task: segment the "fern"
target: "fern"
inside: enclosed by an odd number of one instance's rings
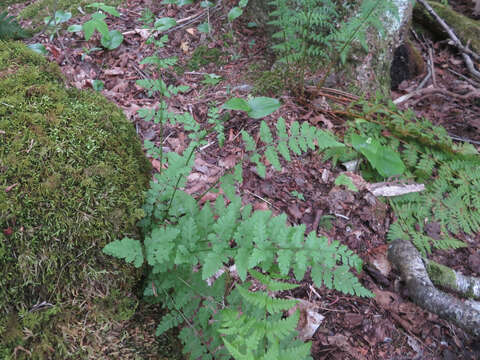
[[[15,39],[24,39],[30,37],[30,36],[26,30],[22,28],[20,24],[16,21],[14,17],[8,15],[7,11],[0,12],[0,40]]]
[[[149,270],[143,295],[151,301],[161,303],[167,314],[158,325],[157,334],[177,326],[181,327],[179,337],[185,345],[183,350],[190,358],[207,359],[290,359],[293,354],[300,359],[309,359],[310,344],[304,344],[295,337],[299,313],[287,317],[284,313],[295,305],[295,301],[276,297],[275,292],[291,290],[298,285],[271,279],[275,275],[286,277],[293,272],[297,281],[303,281],[309,273],[314,284],[361,296],[372,296],[371,292],[364,288],[351,270],[361,271],[361,259],[345,246],[312,233],[305,236],[306,225],[288,226],[286,214],[275,216],[269,211],[252,211],[252,205],[243,205],[241,199],[236,193],[236,185],[242,181],[242,165],[238,164],[220,178],[217,185],[224,191],[213,204],[207,203],[201,206],[193,196],[184,191],[188,176],[192,170],[196,153],[205,143],[210,133],[215,133],[221,146],[225,138],[223,121],[229,117],[220,117],[218,108],[212,107],[208,113],[208,124],[202,126],[188,113],[178,114],[170,111],[165,99],[187,88],[168,85],[159,76],[155,79],[148,78],[137,82],[151,96],[160,96],[159,105],[154,109],[142,109],[138,114],[146,121],[152,121],[160,125],[160,137],[168,126],[181,126],[191,141],[182,153],[164,152],[149,141],[145,143],[146,152],[160,162],[160,168],[150,185],[143,208],[145,216],[139,223],[144,235],[143,242],[127,238],[115,241],[105,247],[104,252],[141,266],[142,259]],[[256,164],[258,173],[264,176],[269,165],[280,171],[282,159],[289,162],[294,156],[311,151],[346,147],[330,134],[305,123],[292,122],[289,127],[281,117],[271,129],[265,121],[260,122],[258,144],[249,132],[241,131],[248,155],[245,160]],[[273,112],[281,105],[277,100],[268,98],[252,98],[247,101],[237,98],[230,100],[224,108],[244,111],[253,118],[260,118]],[[172,62],[152,57],[143,61],[156,66],[159,74],[162,66],[171,66]],[[249,290],[251,277],[263,283],[269,292]],[[236,272],[229,270],[235,264]]]
[[[455,238],[461,233],[474,234],[480,230],[480,169],[480,158],[474,149],[468,146],[455,146],[443,128],[434,126],[425,119],[416,119],[412,112],[399,112],[392,103],[387,107],[361,101],[363,115],[353,110],[352,117],[367,119],[368,125],[357,123],[349,131],[368,132],[369,136],[387,141],[390,145],[398,150],[407,166],[406,176],[418,182],[425,182],[426,190],[420,193],[415,193],[389,199],[398,219],[389,230],[388,239],[393,240],[397,238],[410,239],[424,255],[430,253],[432,248],[445,249],[466,246],[463,242]],[[432,238],[425,226],[431,223],[439,225],[439,233]],[[395,136],[394,140],[382,136],[382,131],[386,128]],[[399,146],[399,138],[409,142]],[[374,122],[368,121],[374,117]]]
[[[305,238],[305,226],[288,226],[286,215],[272,216],[270,211],[253,211],[249,205],[242,207],[241,199],[233,191],[225,190],[229,203],[220,195],[213,206],[207,204],[200,207],[193,197],[180,189],[191,169],[194,149],[201,143],[193,141],[183,154],[169,153],[162,157],[167,164],[166,169],[156,176],[148,193],[144,211],[148,216],[140,223],[146,235],[143,244],[146,262],[151,269],[144,295],[161,301],[170,314],[158,325],[157,334],[179,325],[183,326],[180,337],[189,341],[191,335],[195,337],[194,343],[189,342],[184,350],[191,357],[227,359],[231,356],[265,358],[277,353],[286,354],[285,349],[295,346],[307,359],[309,346],[294,339],[297,315],[282,319],[282,312],[294,306],[294,301],[275,298],[266,293],[258,292],[248,292],[247,282],[249,274],[266,285],[272,291],[285,291],[297,286],[292,284],[276,281],[254,270],[256,268],[267,274],[278,272],[280,276],[287,276],[292,270],[297,280],[303,280],[307,272],[311,272],[314,284],[362,296],[371,296],[370,292],[361,286],[357,278],[350,272],[350,267],[360,271],[362,261],[347,248],[338,242],[330,242],[324,237],[318,237],[312,232]],[[308,125],[297,124],[294,131],[296,140],[303,139],[304,145],[298,145],[303,150],[308,151],[316,140],[323,147],[328,145],[342,146],[324,132],[318,132]],[[276,151],[272,131],[264,123],[260,128],[260,138],[267,143]],[[241,285],[231,286],[233,280],[225,267],[234,262]],[[225,189],[241,177],[241,171],[221,179],[221,186]],[[125,239],[121,242],[116,242],[104,251],[118,257],[124,257],[125,248],[115,252],[110,248],[120,249],[117,245],[128,243]],[[291,140],[282,119],[276,126],[285,142]],[[228,323],[226,314],[241,316],[243,320]],[[244,137],[257,154],[256,147],[251,136],[245,133]],[[249,343],[238,343],[246,330],[251,336],[244,339]],[[263,322],[250,324],[263,313]],[[204,280],[215,278],[211,287]],[[219,270],[225,272],[218,277]]]
[[[392,1],[378,0],[368,0],[362,1],[359,10],[356,15],[346,21],[342,21],[342,14],[338,11],[334,2],[330,0],[306,0],[301,2],[285,0],[274,0],[269,3],[273,9],[270,13],[271,20],[269,24],[274,25],[278,31],[273,34],[273,38],[278,41],[271,47],[279,54],[279,61],[286,64],[288,71],[284,72],[286,77],[293,75],[293,79],[285,78],[287,84],[303,92],[304,79],[307,68],[320,64],[326,65],[326,70],[324,74],[324,80],[339,60],[344,65],[353,43],[357,41],[368,51],[366,39],[367,30],[373,28],[382,35],[385,29],[382,20],[386,14],[395,16],[397,12]]]
[[[287,350],[293,347],[297,350],[296,358],[303,359],[310,359],[310,344],[293,343],[285,340],[295,336],[299,317],[298,309],[293,315],[283,318],[282,313],[293,308],[297,301],[275,298],[273,292],[292,289],[298,286],[273,280],[267,276],[252,270],[251,274],[266,287],[270,293],[261,291],[251,292],[243,286],[237,286],[234,293],[229,297],[234,302],[240,296],[242,300],[242,312],[230,309],[224,309],[221,313],[222,328],[220,330],[222,334],[222,339],[230,353],[237,359],[288,359],[284,355]]]
[[[251,152],[251,161],[256,164],[258,173],[261,177],[265,177],[266,173],[266,164],[262,159],[262,153],[266,159],[277,171],[281,171],[280,156],[287,161],[291,160],[292,153],[296,155],[301,155],[310,150],[318,149],[320,151],[327,149],[341,149],[346,148],[344,144],[339,142],[329,133],[310,125],[306,121],[301,124],[295,121],[290,125],[290,135],[287,134],[286,124],[284,119],[280,117],[276,124],[276,134],[279,140],[274,144],[272,132],[264,120],[260,124],[259,138],[266,145],[263,147],[258,147],[254,140],[246,131],[242,131],[242,138],[245,144],[246,151]]]

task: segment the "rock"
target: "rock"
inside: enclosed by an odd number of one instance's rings
[[[142,215],[143,191],[147,188],[150,176],[150,165],[144,156],[134,128],[119,109],[98,93],[65,88],[57,65],[48,62],[18,42],[0,42],[0,280],[0,329],[0,338],[7,330],[12,345],[21,340],[23,329],[42,334],[41,338],[34,336],[21,342],[25,348],[36,348],[29,342],[42,341],[40,353],[34,353],[36,358],[58,358],[43,352],[47,348],[58,349],[63,330],[71,323],[81,324],[85,316],[85,304],[89,304],[87,312],[93,313],[95,305],[107,299],[111,307],[119,309],[138,281],[141,274],[124,263],[102,253],[102,248],[109,242],[122,236],[138,237],[136,223]],[[135,308],[136,299],[127,300]]]

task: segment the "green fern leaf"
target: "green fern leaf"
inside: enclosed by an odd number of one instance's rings
[[[179,230],[173,227],[162,227],[160,228],[155,228],[152,232],[150,236],[146,238],[144,242],[145,246],[147,262],[150,266],[160,265],[170,260],[171,251],[172,251],[175,245],[174,240],[176,239],[180,232]]]
[[[295,277],[297,281],[301,281],[304,277],[307,269],[308,256],[308,252],[305,250],[301,250],[295,253],[295,262],[293,265],[293,269]]]
[[[288,140],[288,144],[291,150],[297,155],[301,155],[302,153],[301,149],[300,151],[299,143],[297,138],[292,137]]]
[[[213,275],[219,270],[223,267],[223,261],[226,260],[226,256],[214,252],[210,252],[206,257],[203,264],[202,269],[202,279],[207,279]]]
[[[242,133],[242,138],[245,144],[245,150],[249,152],[257,150],[256,149],[256,145],[254,139],[244,130],[242,130],[241,135]]]
[[[289,283],[282,282],[274,280],[270,277],[252,269],[249,272],[252,276],[264,285],[265,285],[268,290],[274,292],[282,291],[291,290],[298,287],[298,285]]]
[[[285,160],[289,162],[291,161],[290,152],[286,141],[281,141],[278,143],[277,150],[281,155],[282,155]]]
[[[133,264],[137,269],[144,263],[144,258],[140,241],[126,237],[121,240],[116,240],[106,245],[102,250],[105,254],[113,256],[124,260],[129,263],[133,263]]]
[[[156,329],[155,336],[159,336],[169,330],[179,325],[184,322],[184,320],[182,316],[177,312],[172,312],[165,314],[162,318]]]
[[[311,353],[311,347],[312,343],[311,342],[307,342],[296,346],[291,346],[287,348],[282,350],[282,353],[278,360],[304,359],[311,359],[310,355]]]
[[[273,139],[272,134],[269,127],[268,126],[265,121],[262,121],[260,124],[260,138],[263,142],[267,144],[271,144],[273,143]]]
[[[249,267],[248,265],[251,251],[251,248],[246,246],[242,246],[238,251],[235,257],[235,263],[239,277],[242,281],[245,281]]]
[[[294,256],[294,252],[290,250],[286,249],[280,249],[278,252],[277,261],[279,266],[280,272],[280,274],[285,275],[289,273],[291,265],[291,261]]]
[[[277,151],[276,150],[273,146],[269,146],[266,148],[265,155],[266,159],[268,160],[277,171],[281,171],[282,168],[279,160]]]
[[[270,341],[274,342],[277,338],[281,340],[292,334],[292,333],[297,327],[300,315],[300,312],[297,310],[295,313],[289,316],[284,319],[280,319],[268,322],[267,327],[266,334]]]

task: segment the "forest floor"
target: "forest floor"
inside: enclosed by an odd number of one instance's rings
[[[394,218],[390,209],[364,192],[353,193],[334,186],[333,181],[343,169],[321,160],[321,155],[309,153],[286,164],[280,174],[269,170],[265,179],[259,179],[251,165],[244,165],[244,183],[238,190],[244,202],[253,204],[255,209],[269,209],[276,213],[285,212],[292,224],[306,224],[307,228],[345,244],[365,261],[365,270],[359,276],[363,284],[375,293],[376,297],[369,299],[347,295],[324,288],[314,288],[306,282],[291,295],[314,303],[325,318],[313,338],[312,355],[316,359],[480,359],[480,346],[462,330],[413,304],[402,287],[397,273],[390,270],[386,255],[387,250],[386,233]],[[166,16],[176,18],[178,25],[169,31],[170,41],[156,53],[160,57],[178,56],[178,66],[160,74],[167,84],[190,86],[190,91],[168,99],[170,109],[179,112],[190,112],[199,123],[206,123],[207,111],[212,104],[219,106],[233,96],[244,96],[253,89],[259,89],[258,77],[272,65],[272,55],[263,32],[251,28],[240,18],[232,26],[226,22],[226,9],[211,12],[209,19],[212,30],[210,34],[200,33],[195,26],[206,20],[206,11],[198,4],[179,7],[146,0],[127,0],[119,9],[122,17],[109,19],[108,26],[124,33],[124,42],[117,50],[86,53],[84,48],[98,46],[99,40],[95,36],[87,43],[78,35],[61,30],[51,41],[45,33],[32,41],[43,43],[49,52],[48,57],[60,65],[69,85],[82,89],[91,88],[93,80],[102,80],[105,85],[103,94],[118,105],[135,125],[139,137],[174,151],[181,151],[186,148],[188,138],[180,128],[169,127],[162,141],[157,126],[138,119],[137,110],[145,107],[154,108],[159,100],[148,96],[134,83],[151,72],[151,67],[139,64],[142,59],[155,53],[154,47],[146,43],[140,20],[143,9],[150,8],[157,18]],[[480,145],[480,101],[476,99],[465,101],[439,92],[412,98],[401,105],[445,128],[456,139]],[[227,140],[221,149],[212,137],[209,146],[197,154],[194,168],[186,189],[190,194],[200,194],[214,184],[224,171],[242,159],[244,148],[238,133],[244,129],[254,133],[260,123],[236,112],[226,125]],[[110,341],[98,342],[103,346],[91,350],[100,358],[129,358],[121,355],[125,346],[142,350],[144,359],[165,359],[167,354],[155,353],[162,347],[154,336],[155,325],[161,316],[150,308],[148,312],[140,312],[135,326],[113,325]],[[436,87],[460,94],[476,85],[463,78],[468,74],[459,55],[443,41],[416,40],[416,44],[427,60],[428,48],[432,49]],[[287,90],[276,96],[284,105],[270,119],[282,116],[287,120],[303,120],[338,134],[342,133],[347,121],[298,102]],[[464,239],[469,246],[453,251],[434,251],[433,259],[469,275],[480,276],[480,233],[473,238]],[[403,82],[392,99],[413,91],[424,77],[425,73],[412,80]],[[129,346],[114,342],[115,332],[127,334]],[[217,84],[207,84],[206,74],[215,74],[221,77]],[[87,15],[71,19],[67,25],[82,23],[88,19]],[[470,12],[466,1],[457,1],[459,9]],[[12,15],[23,6],[19,4],[9,8]],[[152,160],[152,166],[158,170],[158,162]],[[198,55],[200,47],[204,48],[203,57]],[[304,195],[302,199],[296,197],[294,192]]]

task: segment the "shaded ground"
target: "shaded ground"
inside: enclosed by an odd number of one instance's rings
[[[286,212],[291,223],[305,223],[308,230],[314,230],[347,245],[365,260],[367,270],[360,275],[364,285],[376,293],[375,299],[364,299],[321,288],[315,289],[306,284],[293,294],[318,304],[326,318],[313,338],[313,357],[319,359],[479,359],[480,347],[462,331],[411,303],[392,271],[387,277],[378,272],[379,267],[388,269],[385,234],[394,216],[388,207],[366,192],[353,193],[334,187],[333,181],[342,169],[322,162],[319,155],[309,154],[284,165],[282,173],[269,171],[265,180],[261,180],[247,163],[244,167],[244,183],[239,190],[244,201],[253,204],[256,209],[270,209],[277,213]],[[81,88],[91,87],[92,80],[98,79],[105,82],[104,94],[122,108],[135,125],[140,137],[160,144],[158,128],[139,119],[135,112],[141,107],[155,107],[157,100],[147,97],[134,82],[150,73],[151,68],[138,63],[145,57],[153,54],[154,49],[145,43],[139,19],[145,7],[149,7],[157,17],[175,17],[179,25],[169,33],[170,41],[158,53],[159,57],[178,56],[178,66],[162,74],[167,84],[190,85],[191,91],[168,100],[171,109],[181,112],[190,111],[198,122],[205,123],[209,104],[220,105],[232,96],[246,96],[263,65],[269,62],[267,44],[260,31],[248,28],[241,20],[231,28],[226,22],[226,10],[221,8],[211,12],[209,17],[213,31],[211,35],[200,34],[195,27],[206,19],[206,11],[197,4],[179,8],[147,0],[139,1],[129,0],[120,9],[122,16],[109,23],[110,27],[124,33],[125,40],[119,48],[111,52],[101,51],[88,54],[81,48],[97,46],[99,40],[94,37],[88,44],[78,36],[63,31],[50,42],[45,34],[34,41],[44,43],[49,51],[49,58],[60,64],[69,84]],[[190,175],[187,190],[191,193],[200,194],[216,181],[226,169],[242,158],[243,148],[239,133],[243,128],[255,133],[258,122],[236,112],[227,125],[227,140],[221,151],[214,138],[210,138],[210,145],[197,154],[194,172]],[[452,135],[475,143],[480,141],[480,100],[462,101],[443,94],[411,99],[402,105],[446,128]],[[97,341],[98,348],[91,348],[96,357],[114,358],[126,348],[139,349],[140,343],[150,350],[141,357],[151,359],[165,359],[166,355],[153,337],[154,324],[159,322],[160,315],[154,311],[137,313],[137,322],[120,325],[118,333],[128,332],[129,342],[123,342],[112,352],[113,341]],[[436,86],[461,95],[476,85],[461,77],[467,75],[460,56],[444,43],[432,43]],[[467,274],[480,276],[479,234],[475,238],[465,239],[469,247],[460,250],[435,253],[433,258]],[[343,122],[300,106],[286,92],[280,96],[283,106],[274,116],[284,116],[287,122],[300,119],[333,131],[342,132]],[[167,150],[179,151],[185,148],[187,139],[181,128],[169,127],[162,146]],[[210,62],[196,67],[191,60],[201,44],[208,49],[219,49]],[[416,79],[403,83],[393,97],[413,91],[426,74],[422,74]],[[203,85],[204,74],[214,73],[223,77],[218,85]],[[417,43],[424,57],[429,57],[425,43]],[[87,17],[69,20],[69,24],[83,22]],[[460,0],[458,6],[466,11],[471,8]],[[302,193],[304,200],[299,200],[291,191]],[[122,353],[122,359],[131,356]]]

